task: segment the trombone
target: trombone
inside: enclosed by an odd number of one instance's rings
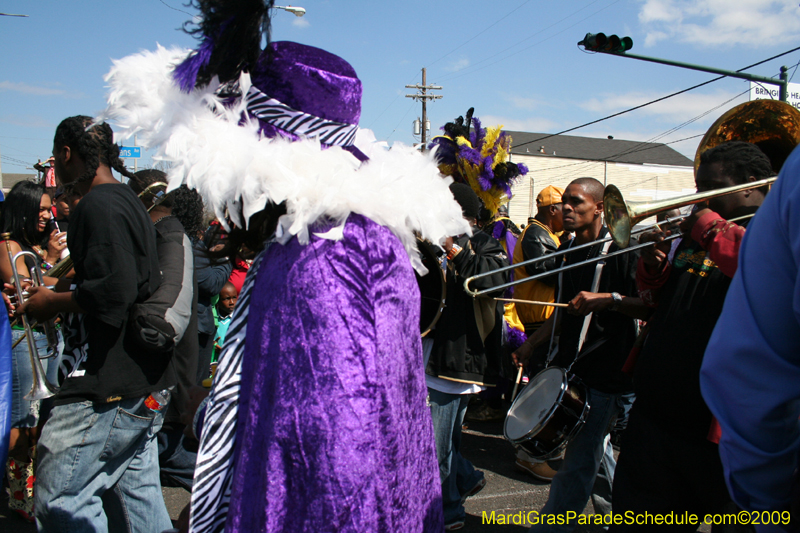
[[[59,388],[48,381],[40,359],[54,358],[58,351],[58,339],[53,320],[46,321],[42,326],[48,343],[46,355],[40,357],[34,336],[33,327],[29,321],[26,314],[22,314],[20,318],[24,327],[33,373],[33,384],[29,393],[25,395],[24,399],[29,401],[40,400],[53,396],[58,392]],[[20,304],[25,301],[25,297],[17,267],[16,262],[20,257],[31,256],[36,260],[37,256],[33,252],[23,251],[13,255],[10,245],[10,233],[4,233],[0,236],[6,243],[6,247],[12,270],[16,293],[17,302]],[[30,273],[33,286],[44,286],[43,277],[38,268],[33,268]]]
[[[604,211],[605,221],[611,236],[555,253],[525,261],[468,278],[464,282],[464,290],[474,298],[530,281],[557,274],[564,271],[654,245],[650,242],[629,247],[631,235],[657,228],[658,223],[635,231],[634,226],[645,218],[679,207],[699,203],[709,199],[748,189],[767,186],[778,178],[772,177],[756,181],[656,202],[626,202],[617,187],[613,185],[607,186],[604,193]],[[706,133],[698,147],[695,159],[695,172],[699,166],[701,153],[726,141],[739,140],[755,144],[769,157],[774,171],[779,171],[786,158],[800,142],[800,111],[783,102],[771,100],[755,100],[735,106],[721,116]],[[474,280],[527,265],[532,264],[598,245],[611,239],[615,241],[620,250],[591,259],[482,290],[471,290],[469,284]],[[753,216],[752,214],[727,220],[733,223]],[[685,217],[668,218],[664,223],[671,224]],[[682,233],[675,233],[664,240],[670,240],[681,237]],[[524,302],[529,304],[552,305],[546,302]]]
[[[617,188],[611,184],[605,189],[604,202],[613,194],[621,201],[620,215],[616,222],[607,219],[607,226],[611,236],[573,247],[568,250],[548,254],[489,272],[470,277],[464,281],[465,292],[474,297],[478,297],[523,283],[558,274],[562,272],[605,260],[620,255],[653,246],[656,243],[650,242],[629,246],[631,235],[646,232],[657,228],[662,224],[672,224],[687,217],[681,216],[669,218],[661,223],[654,224],[632,231],[631,227],[643,219],[656,214],[687,205],[695,204],[713,198],[752,188],[758,188],[773,182],[778,178],[772,177],[753,182],[675,198],[669,201],[651,203],[647,202],[625,202]],[[604,243],[612,239],[621,248],[612,252],[546,272],[533,275],[483,290],[471,290],[468,285],[474,280],[522,266],[546,261],[554,257],[558,257]],[[750,218],[754,215],[750,214],[729,219],[728,222],[735,222]],[[661,243],[684,236],[679,232],[666,237]],[[517,302],[538,305],[554,305],[547,302]],[[625,208],[624,217],[621,209]],[[619,245],[624,241],[624,246]]]

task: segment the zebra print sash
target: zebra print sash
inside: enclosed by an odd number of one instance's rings
[[[256,117],[277,127],[298,136],[312,138],[317,137],[321,143],[345,147],[353,144],[358,128],[356,124],[351,124],[336,122],[317,117],[292,108],[265,94],[255,87],[251,86],[246,97],[247,111]]]
[[[255,259],[248,272],[232,317],[210,395],[202,431],[200,448],[198,452],[191,501],[191,533],[203,533],[220,532],[224,530],[231,493],[237,420],[242,361],[244,353],[249,302],[252,290],[261,260],[271,244],[267,243],[266,247]]]

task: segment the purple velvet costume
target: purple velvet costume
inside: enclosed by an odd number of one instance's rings
[[[426,400],[419,329],[420,295],[408,257],[396,236],[388,229],[353,213],[345,226],[343,240],[335,241],[313,236],[305,247],[293,239],[286,245],[273,244],[262,257],[250,300],[240,391],[232,492],[225,531],[354,531],[441,531],[443,526],[441,493],[430,412]]]

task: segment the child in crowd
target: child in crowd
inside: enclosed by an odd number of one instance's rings
[[[212,362],[216,362],[224,344],[224,340],[230,323],[232,314],[238,298],[238,292],[234,284],[229,281],[227,281],[220,292],[218,301],[216,305],[216,310],[218,317],[218,325],[214,341],[215,350]]]

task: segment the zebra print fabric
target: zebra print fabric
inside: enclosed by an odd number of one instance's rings
[[[358,129],[358,125],[336,122],[324,119],[296,110],[265,94],[255,87],[251,86],[246,97],[247,110],[257,118],[298,136],[312,138],[317,137],[321,143],[328,145],[347,146],[352,146]]]
[[[245,344],[247,320],[251,293],[262,257],[269,248],[269,244],[255,259],[248,273],[232,317],[210,395],[202,431],[200,448],[198,452],[191,501],[191,533],[203,533],[220,532],[224,530],[231,493],[234,459],[233,455],[237,426],[238,401],[241,379],[241,368]]]

